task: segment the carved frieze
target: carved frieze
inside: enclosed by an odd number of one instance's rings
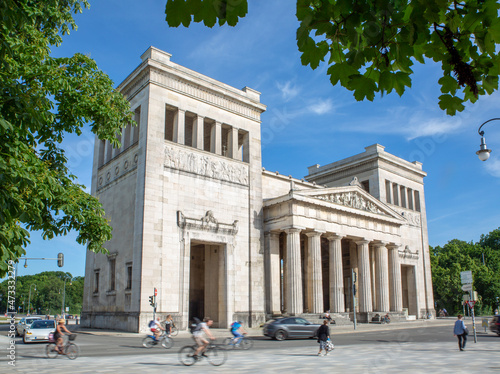
[[[125,152],[124,154],[120,154],[118,157],[99,169],[97,175],[97,191],[107,186],[112,182],[137,169],[138,157],[136,152]]]
[[[244,164],[228,161],[207,155],[190,152],[186,150],[168,145],[165,145],[165,159],[164,163],[165,167],[185,171],[207,177],[234,183],[245,185],[249,185],[248,166]]]
[[[397,252],[399,253],[399,257],[405,259],[418,259],[419,257],[419,252],[418,250],[412,251],[411,250],[408,245],[402,250],[401,249]]]
[[[208,210],[205,215],[199,219],[186,217],[181,211],[177,211],[177,224],[179,228],[189,230],[193,229],[229,235],[236,235],[238,231],[238,220],[235,220],[232,224],[222,223],[217,220],[214,216],[212,211]]]
[[[420,227],[421,225],[421,220],[420,213],[413,213],[405,211],[402,211],[401,214],[408,222],[410,225]]]
[[[322,200],[337,204],[374,213],[382,214],[386,215],[386,213],[379,209],[377,205],[372,202],[368,200],[358,192],[341,192],[339,193],[334,193],[312,196],[313,197]]]

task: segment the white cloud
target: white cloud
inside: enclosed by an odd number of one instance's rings
[[[500,178],[500,160],[499,158],[495,158],[491,159],[491,158],[486,161],[485,162],[485,168],[492,176]]]
[[[290,81],[288,81],[283,84],[282,84],[278,82],[276,84],[281,93],[283,100],[288,101],[289,101],[294,98],[299,94],[300,90],[301,89],[296,86]]]
[[[327,100],[319,99],[316,102],[308,107],[309,110],[319,115],[325,114],[331,112],[333,108],[333,105],[331,99],[325,99]]]

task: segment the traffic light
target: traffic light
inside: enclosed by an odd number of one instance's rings
[[[58,267],[63,267],[64,263],[64,254],[62,253],[58,253],[57,263]]]
[[[155,305],[155,297],[153,296],[149,296],[149,302],[152,307],[156,306]]]

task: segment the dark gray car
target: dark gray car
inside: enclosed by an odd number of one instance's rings
[[[263,330],[264,335],[280,341],[290,338],[312,338],[316,336],[316,332],[320,325],[318,324],[314,324],[301,317],[281,317],[269,321],[264,325]]]

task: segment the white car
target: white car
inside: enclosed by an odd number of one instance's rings
[[[24,317],[26,318],[22,318],[18,324],[16,326],[16,335],[19,336],[23,336],[26,329],[30,327],[32,323],[36,320],[40,320],[42,318],[40,317]]]
[[[44,341],[49,341],[49,334],[54,333],[56,329],[56,320],[45,320],[41,319],[33,322],[30,327],[26,329],[23,338],[24,343]]]

